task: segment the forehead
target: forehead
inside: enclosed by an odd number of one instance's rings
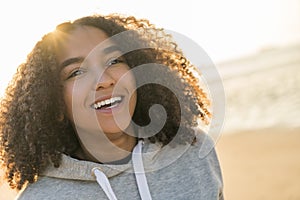
[[[69,57],[86,56],[96,47],[100,50],[102,46],[107,46],[113,44],[110,42],[105,40],[109,39],[107,35],[104,31],[94,27],[88,26],[80,26],[78,27],[77,27],[69,33],[62,33],[61,36],[62,38],[59,43],[59,47],[57,49],[57,57],[59,62]],[[106,41],[103,45],[102,43],[103,41]]]

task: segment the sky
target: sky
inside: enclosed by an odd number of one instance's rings
[[[1,26],[0,45],[1,58],[0,67],[0,96],[17,67],[17,66],[25,60],[26,56],[31,50],[36,42],[45,34],[53,30],[57,24],[95,13],[105,14],[114,13],[120,13],[148,19],[158,27],[162,27],[166,29],[180,33],[191,39],[201,46],[215,64],[257,52],[259,50],[296,43],[300,43],[300,0],[253,0],[249,1],[241,0],[186,0],[182,1],[172,0],[86,0],[78,0],[42,1],[28,0],[24,1],[11,0],[9,1],[1,1],[0,6],[0,22]]]

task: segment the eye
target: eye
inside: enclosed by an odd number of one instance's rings
[[[125,63],[126,62],[124,58],[122,57],[116,57],[118,58],[114,58],[110,59],[107,63],[107,66],[110,66],[115,65],[121,63]]]
[[[68,79],[78,76],[84,73],[84,71],[83,70],[79,68],[80,69],[73,70],[67,78]]]

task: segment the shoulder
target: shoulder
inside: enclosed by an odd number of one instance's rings
[[[164,158],[164,161],[168,159],[173,163],[170,162],[163,172],[162,176],[166,176],[172,181],[177,183],[179,181],[183,182],[187,185],[181,187],[188,186],[187,190],[192,191],[194,194],[203,197],[199,199],[218,199],[217,196],[222,193],[223,183],[221,170],[219,162],[215,148],[215,139],[205,132],[200,130],[196,130],[196,141],[192,144],[183,145],[179,145],[174,148],[170,148],[167,154]],[[162,164],[161,159],[159,163]],[[171,158],[172,156],[173,160],[170,160]]]
[[[38,200],[43,199],[50,200],[55,199],[54,196],[56,197],[54,194],[58,191],[61,186],[61,184],[62,180],[52,178],[42,176],[44,177],[39,177],[38,181],[32,184],[28,184],[26,188],[19,193],[16,199],[19,200]]]
[[[206,164],[215,166],[218,170],[220,168],[219,163],[219,162],[215,147],[216,145],[216,139],[211,136],[202,130],[200,129],[196,129],[196,142],[191,145],[190,146],[189,150],[187,153],[190,155],[191,159],[197,162],[206,163]]]
[[[187,170],[192,176],[199,177],[206,180],[205,182],[214,182],[215,185],[222,185],[222,175],[218,157],[217,153],[215,149],[215,145],[216,143],[214,138],[208,134],[201,130],[196,130],[196,142],[190,144],[188,148],[180,158],[176,164],[178,168]]]
[[[195,130],[196,139],[194,143],[161,146],[157,144],[146,145],[144,157],[145,164],[149,160],[151,164],[153,164],[154,168],[162,168],[169,165],[173,163],[179,168],[183,167],[198,168],[209,168],[213,166],[214,170],[219,170],[219,163],[217,155],[215,149],[215,142],[213,138],[203,131],[199,129]],[[185,165],[189,162],[189,166]]]
[[[191,145],[191,149],[197,149],[198,152],[197,153],[199,158],[202,159],[210,155],[215,153],[215,148],[216,142],[214,138],[202,130],[198,128],[196,130],[195,128],[196,142]]]
[[[221,168],[218,157],[215,147],[216,143],[216,139],[201,130],[197,130],[197,141],[192,145],[190,147],[188,151],[185,156],[186,157],[184,163],[188,163],[189,165],[188,167],[193,177],[198,177],[201,187],[207,188],[202,190],[203,195],[209,195],[220,194],[219,199],[222,199],[223,183],[222,171]],[[210,192],[205,189],[209,188]],[[213,199],[211,198],[204,198],[207,199]]]

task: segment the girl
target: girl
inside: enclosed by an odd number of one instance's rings
[[[56,30],[46,35],[37,43],[24,64],[20,65],[1,102],[0,124],[1,160],[6,172],[6,178],[12,188],[20,190],[18,199],[182,199],[222,199],[222,179],[219,164],[211,139],[201,131],[196,129],[200,121],[210,123],[209,101],[199,84],[194,66],[190,64],[168,35],[145,20],[115,15],[108,16],[89,16],[58,25]],[[200,148],[211,150],[204,158],[199,156]]]

